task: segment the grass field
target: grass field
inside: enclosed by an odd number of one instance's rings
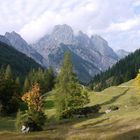
[[[89,92],[91,102],[87,105],[89,106],[97,104],[100,104],[102,107],[99,114],[86,118],[76,119],[78,120],[73,120],[58,122],[54,120],[55,111],[54,104],[53,99],[54,101],[53,95],[49,94],[47,98],[46,107],[49,107],[46,111],[47,116],[50,121],[46,122],[46,125],[43,132],[37,132],[26,134],[16,133],[14,125],[14,118],[0,118],[0,140],[37,140],[65,140],[140,140],[140,94],[139,90],[134,87],[133,80],[116,87],[111,87],[101,92]],[[119,110],[113,111],[107,114],[104,113],[107,108],[112,105],[115,105],[119,107]]]

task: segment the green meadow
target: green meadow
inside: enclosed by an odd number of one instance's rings
[[[101,105],[101,109],[99,113],[85,118],[73,119],[69,120],[57,121],[55,118],[55,109],[53,91],[45,95],[45,111],[48,118],[43,132],[34,132],[27,134],[23,134],[19,132],[16,132],[15,125],[15,118],[10,117],[6,118],[0,118],[0,140],[139,140],[140,138],[140,92],[136,87],[135,89],[134,80],[129,81],[129,82],[116,86],[108,88],[101,92],[97,92],[89,91],[90,103],[86,106],[90,106],[94,105],[99,104]],[[120,109],[113,111],[106,114],[105,111],[111,106],[116,106]]]

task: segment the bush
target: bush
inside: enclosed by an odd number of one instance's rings
[[[108,109],[114,111],[119,109],[119,107],[115,105],[111,105],[113,106],[109,106]]]
[[[85,117],[90,115],[93,114],[98,113],[101,108],[100,105],[96,104],[98,105],[93,106],[80,108],[68,110],[64,111],[61,117],[63,119],[71,118],[81,116],[81,117]]]
[[[46,117],[44,113],[42,112],[31,112],[27,111],[29,112],[25,111],[21,112],[22,111],[18,111],[16,121],[16,128],[19,132],[20,131],[23,125],[30,128],[30,131],[41,131],[45,123]]]
[[[41,131],[42,130],[46,120],[46,117],[44,113],[42,112],[28,112],[28,120],[25,122],[24,123],[25,126],[29,127],[31,131]]]
[[[19,131],[24,124],[25,128],[29,128],[29,131],[38,131],[42,130],[43,127],[45,123],[46,118],[45,115],[43,108],[44,104],[42,94],[41,96],[40,88],[39,84],[35,83],[37,84],[33,85],[32,89],[24,94],[22,97],[22,100],[26,103],[22,104],[21,108],[24,110],[27,106],[29,108],[27,108],[28,110],[27,111],[19,112],[18,111],[16,125]]]
[[[17,113],[15,125],[17,131],[21,131],[22,125],[24,125],[24,122],[26,122],[28,117],[27,111],[26,113],[25,111],[23,112],[19,110]]]

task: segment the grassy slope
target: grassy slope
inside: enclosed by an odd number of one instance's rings
[[[45,131],[28,134],[25,135],[16,133],[17,132],[10,132],[10,130],[14,130],[14,124],[13,126],[14,121],[10,118],[0,119],[0,139],[7,139],[11,140],[20,139],[20,140],[25,139],[32,139],[36,140],[45,139],[57,139],[64,140],[62,139],[73,140],[89,140],[125,140],[133,140],[140,139],[140,94],[138,90],[134,87],[133,80],[131,81],[123,84],[117,87],[111,87],[99,93],[95,93],[91,92],[90,95],[91,102],[87,105],[101,104],[102,108],[100,112],[97,116],[92,116],[88,118],[76,120],[72,120],[68,122],[47,122],[46,126]],[[53,96],[49,96],[47,99],[47,106],[49,106],[49,109],[45,111],[48,115],[48,119],[53,119],[55,112],[53,100]],[[115,105],[119,106],[119,110],[111,112],[107,114],[103,113],[109,105]]]

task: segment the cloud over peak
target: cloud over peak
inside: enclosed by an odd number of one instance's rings
[[[133,50],[137,48],[139,44],[138,38],[140,34],[140,1],[138,0],[72,0],[68,1],[64,0],[29,0],[7,0],[1,2],[0,9],[1,9],[0,16],[0,33],[3,34],[7,31],[15,30],[16,32],[20,33],[22,37],[30,43],[34,42],[47,33],[51,31],[54,25],[61,24],[67,24],[71,26],[76,31],[81,30],[86,33],[90,35],[95,34],[99,34],[109,41],[109,43],[114,49],[125,48],[129,50]],[[132,43],[132,39],[135,40]]]

